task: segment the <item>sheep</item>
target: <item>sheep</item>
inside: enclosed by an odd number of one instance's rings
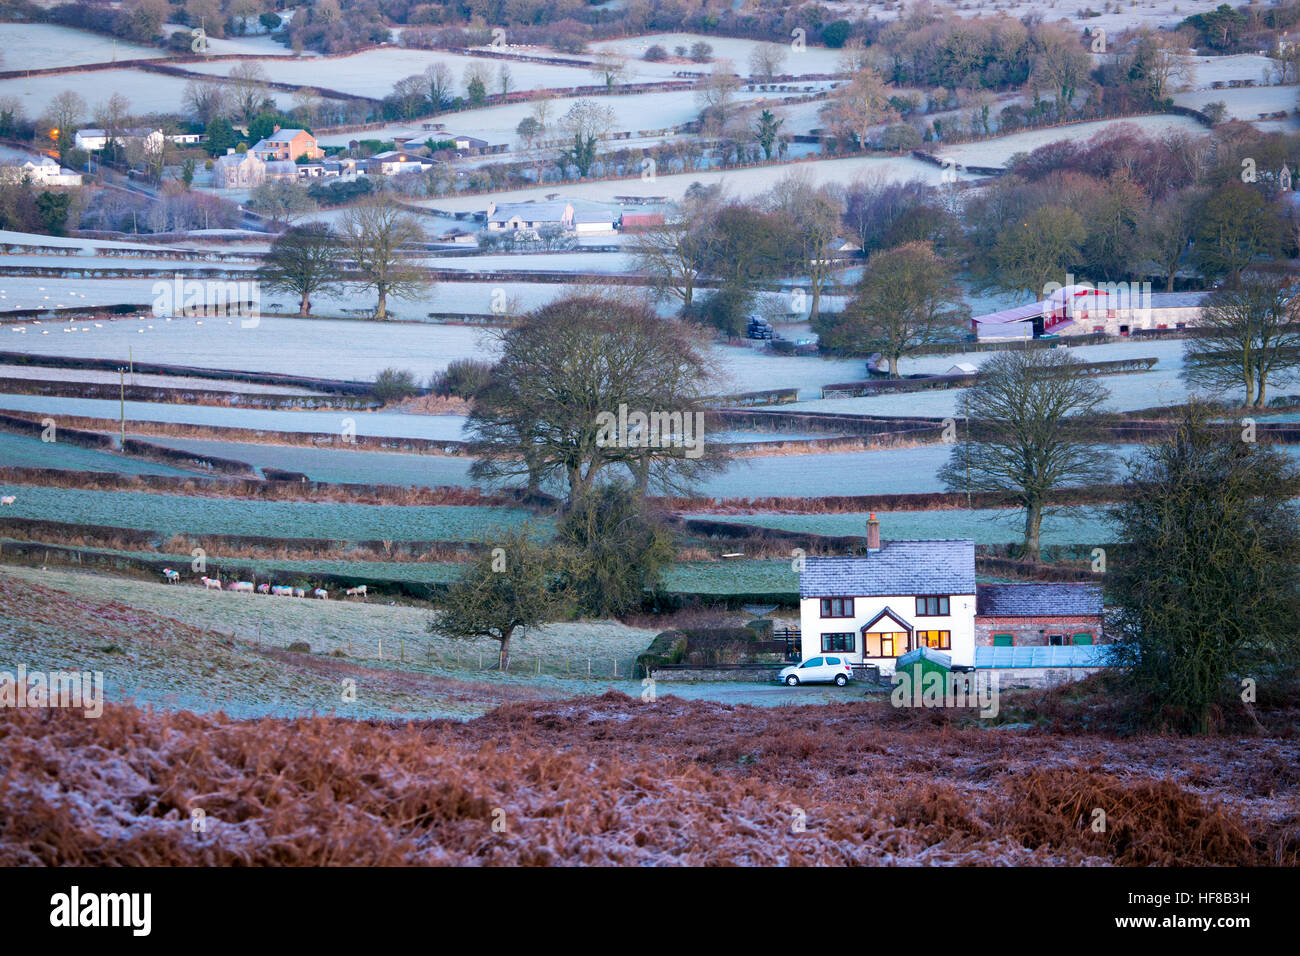
[[[163,568],[162,573],[165,579],[166,583],[178,583],[180,578],[179,573],[172,569],[168,568]]]
[[[271,586],[270,593],[275,596],[292,596],[293,592],[293,588],[286,586]]]
[[[365,598],[367,594],[367,585],[361,585],[359,586],[353,587],[346,590],[346,596],[354,596],[358,595]]]
[[[206,589],[222,590],[222,582],[218,579],[204,577],[200,578]]]
[[[239,592],[254,593],[254,584],[249,581],[239,581],[237,582],[231,582],[228,586],[228,590]]]
[[[316,588],[313,592],[313,597],[319,599],[328,599],[328,591],[322,588]]]
[[[303,598],[307,595],[304,589],[297,587],[292,588],[292,593],[293,597],[298,598]]]
[[[269,594],[271,589],[270,585],[266,583],[257,586],[258,593],[264,594]]]
[[[9,506],[13,505],[16,501],[16,495],[7,495],[0,498],[0,505]]]

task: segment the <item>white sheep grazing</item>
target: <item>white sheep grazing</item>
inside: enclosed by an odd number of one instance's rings
[[[258,593],[265,594],[269,594],[271,590],[271,586],[266,583],[257,586]]]
[[[254,584],[249,581],[238,581],[232,582],[227,586],[229,590],[239,592],[254,593]]]
[[[179,582],[180,577],[179,573],[172,569],[168,568],[164,568],[162,573],[167,583],[175,583]]]
[[[318,588],[313,590],[313,597],[319,599],[328,599],[328,591],[322,588]]]
[[[367,585],[361,585],[346,590],[346,596],[361,596],[365,598],[367,594]]]
[[[303,598],[307,595],[304,589],[297,587],[292,588],[292,593],[295,598]]]
[[[206,589],[211,589],[222,590],[222,584],[219,579],[205,577],[200,578]]]
[[[16,495],[8,495],[6,496],[0,497],[0,505],[7,506],[13,505],[16,501]]]
[[[291,587],[283,586],[271,586],[270,593],[274,596],[292,596],[293,590]]]

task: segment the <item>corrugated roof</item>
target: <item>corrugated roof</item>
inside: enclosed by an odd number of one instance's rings
[[[800,578],[800,597],[847,596],[903,596],[933,594],[951,595],[975,593],[974,543],[972,539],[885,542],[880,551],[864,557],[807,557]]]
[[[977,614],[989,616],[1018,617],[1100,615],[1103,611],[1102,591],[1100,585],[1078,582],[1056,582],[1050,583],[981,584],[977,591]]]
[[[1006,668],[1056,668],[1109,666],[1110,645],[1079,645],[1065,646],[976,647],[974,665],[977,669]]]

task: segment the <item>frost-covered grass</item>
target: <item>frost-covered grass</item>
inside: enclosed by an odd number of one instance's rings
[[[1079,360],[1088,362],[1155,357],[1159,362],[1149,371],[1103,376],[1096,380],[1110,392],[1109,407],[1119,411],[1140,409],[1183,402],[1191,394],[1207,394],[1202,391],[1189,389],[1180,377],[1184,342],[1177,340],[1146,342],[1138,341],[1071,347],[1069,351]],[[949,389],[908,393],[825,400],[805,400],[788,408],[888,416],[949,416],[957,413],[957,403],[965,389]],[[903,374],[941,373],[959,363],[982,364],[997,352],[972,352],[946,355],[933,355],[904,359],[899,368]],[[1283,387],[1293,383],[1288,380],[1277,384]],[[844,380],[855,380],[865,377],[858,375]]]
[[[387,47],[330,59],[323,64],[312,59],[257,61],[274,81],[301,86],[320,86],[347,93],[377,98],[390,94],[396,81],[412,74],[421,74],[434,63],[443,63],[450,67],[460,93],[460,83],[468,64],[484,65],[494,79],[498,65],[497,61],[442,52],[394,47]],[[512,61],[508,63],[516,89],[566,88],[595,83],[590,71],[574,67]],[[226,76],[236,61],[211,60],[187,65],[191,71]],[[445,120],[453,132],[462,131],[458,117],[454,114]]]
[[[5,517],[39,519],[102,526],[150,529],[167,536],[178,534],[225,534],[320,538],[344,540],[478,540],[505,529],[530,526],[539,534],[547,534],[549,521],[525,510],[485,506],[397,506],[303,502],[274,502],[96,490],[2,485],[4,495],[15,494],[17,501],[4,509]]]
[[[1014,543],[1023,540],[1023,511],[1009,508],[910,512],[877,512],[883,540],[891,540],[972,538],[979,544]],[[715,520],[825,535],[864,535],[868,515],[860,513],[805,515],[759,514],[707,516]],[[1044,520],[1042,538],[1043,544],[1101,544],[1114,539],[1114,534],[1105,518],[1105,508],[1082,507],[1058,514],[1049,514]]]
[[[320,396],[324,393],[297,387],[193,377],[133,373],[126,376],[126,384],[135,386],[201,390],[235,394],[250,393],[298,396]],[[120,381],[119,372],[90,369],[48,367],[33,365],[0,365],[0,377],[26,380],[108,384],[117,385]]]
[[[435,487],[444,486],[473,486],[468,472],[472,462],[471,458],[332,449],[149,436],[147,441],[200,454],[225,457],[248,462],[258,469],[269,467],[307,474],[313,481]]]
[[[181,111],[186,79],[137,69],[112,69],[6,79],[0,82],[0,97],[12,96],[20,99],[28,116],[37,116],[47,109],[51,100],[66,89],[81,95],[92,109],[107,98],[111,92],[120,92],[129,100],[134,113],[176,113]],[[283,109],[292,108],[291,94],[269,90],[265,93]]]
[[[110,699],[132,698],[169,709],[222,710],[241,717],[330,711],[345,716],[465,717],[480,713],[512,697],[570,695],[600,691],[608,682],[628,687],[631,662],[650,642],[656,632],[605,621],[563,622],[516,636],[516,661],[509,674],[490,673],[496,646],[492,641],[454,642],[428,633],[429,610],[354,600],[323,601],[211,592],[190,585],[168,585],[96,574],[0,565],[0,592],[16,599],[0,602],[0,652],[6,660],[21,659],[31,669],[103,670]],[[344,707],[341,678],[354,677],[358,689],[356,705]],[[311,656],[285,657],[282,652],[292,643],[305,640],[313,647]],[[484,686],[448,685],[447,680],[489,682]],[[588,659],[596,685],[586,679]],[[344,654],[338,661],[320,655]]]
[[[167,56],[166,51],[156,47],[149,47],[75,28],[50,24],[9,22],[0,24],[0,47],[6,54],[4,63],[0,66],[3,70],[36,69],[116,61],[159,58]]]
[[[200,406],[175,403],[128,402],[124,403],[127,422],[158,422],[275,431],[342,434],[350,427],[355,435],[364,436],[421,438],[436,440],[460,440],[464,417],[449,415],[421,415],[396,412],[267,410],[224,406]],[[35,412],[55,417],[64,416],[117,419],[121,412],[122,402],[109,399],[98,399],[0,394],[0,410]]]
[[[0,432],[0,464],[5,466],[110,472],[128,474],[191,475],[195,473],[162,464],[136,460],[106,452],[58,442],[43,443],[39,438]],[[20,498],[26,491],[20,491]]]
[[[1232,89],[1201,89],[1175,94],[1174,100],[1177,105],[1199,109],[1210,103],[1223,102],[1226,108],[1226,117],[1248,121],[1258,121],[1261,114],[1285,111],[1289,114],[1295,110],[1300,96],[1300,87],[1290,85],[1286,86],[1261,86]],[[1285,123],[1286,128],[1293,128],[1295,122],[1289,118]]]
[[[781,178],[793,172],[804,172],[815,183],[843,183],[865,174],[900,181],[917,179],[936,186],[941,184],[942,170],[908,156],[900,157],[853,157],[730,170],[709,170],[659,175],[648,184],[636,178],[589,182],[568,189],[580,189],[582,198],[600,201],[613,201],[616,196],[629,195],[662,196],[679,201],[694,182],[705,185],[720,184],[735,198],[746,198],[767,190]],[[482,211],[490,200],[498,203],[538,200],[558,191],[554,183],[541,186],[503,191],[489,195],[440,197],[436,199],[422,200],[416,204],[453,211]]]
[[[1048,143],[1065,140],[1083,143],[1105,130],[1129,124],[1137,132],[1147,136],[1157,136],[1168,130],[1178,130],[1202,135],[1204,128],[1191,118],[1172,115],[1155,115],[1133,120],[1116,119],[1074,124],[1068,126],[1029,130],[969,143],[944,146],[937,151],[938,155],[963,165],[1002,166],[1017,152],[1029,152]]]
[[[610,52],[629,58],[629,67],[637,75],[648,79],[671,77],[674,71],[689,70],[709,72],[714,65],[676,61],[674,50],[682,45],[688,49],[695,43],[702,41],[712,46],[715,60],[729,60],[740,75],[749,76],[749,56],[761,42],[753,40],[683,33],[658,33],[595,43],[589,47],[593,52]],[[794,51],[789,38],[774,38],[774,42],[784,46],[787,55],[779,72],[793,75],[835,73],[842,52],[825,47],[806,45],[802,51]],[[649,63],[640,58],[651,45],[662,45],[672,59],[662,63]]]

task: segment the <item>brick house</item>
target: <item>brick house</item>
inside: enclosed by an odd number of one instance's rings
[[[324,151],[318,147],[317,142],[312,134],[303,129],[281,129],[277,127],[272,134],[250,147],[249,152],[264,161],[295,161],[303,155],[309,160],[318,160],[324,158]]]
[[[975,630],[976,647],[1078,646],[1108,643],[1103,630],[1103,600],[1100,586],[1086,583],[1018,583],[981,585],[977,591]]]

